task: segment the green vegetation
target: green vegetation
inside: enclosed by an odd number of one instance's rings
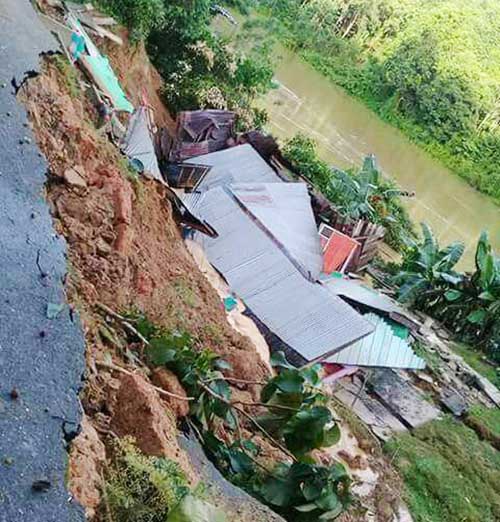
[[[408,0],[266,0],[261,11],[267,15],[278,18],[283,22],[282,39],[317,69],[351,94],[360,98],[384,119],[399,127],[411,138],[480,190],[500,201],[500,173],[497,166],[500,162],[500,5],[496,0],[426,0],[419,2]]]
[[[245,54],[233,50],[224,39],[212,34],[210,24],[212,17],[210,0],[101,0],[100,6],[128,27],[133,41],[144,40],[153,62],[164,79],[164,98],[169,108],[174,112],[204,108],[234,110],[239,116],[239,124],[242,129],[263,125],[267,119],[266,113],[253,107],[252,103],[256,96],[263,94],[272,87],[272,70],[269,45],[259,45],[246,49]]]
[[[493,408],[487,408],[480,406],[475,406],[470,409],[468,416],[474,419],[482,424],[494,436],[500,439],[500,409],[495,407]]]
[[[467,364],[499,388],[500,388],[500,369],[485,361],[485,356],[482,352],[474,350],[471,346],[459,342],[452,344],[453,351],[462,357]]]
[[[152,30],[157,29],[162,26],[165,20],[165,11],[164,0],[98,0],[97,3],[103,10],[114,16],[128,28],[131,41],[135,42],[146,39]]]
[[[106,474],[105,496],[111,519],[116,522],[165,522],[169,513],[189,492],[188,482],[176,463],[165,458],[145,456],[137,448],[131,438],[116,440],[112,462]]]
[[[440,247],[428,225],[422,224],[423,240],[408,240],[408,246],[401,265],[401,271],[391,279],[398,287],[398,299],[427,313],[441,321],[460,339],[475,347],[483,349],[494,361],[500,361],[500,258],[493,252],[487,233],[481,233],[476,249],[474,273],[457,273],[454,268],[464,252],[464,245],[457,241],[444,248]]]
[[[352,170],[344,171],[332,168],[318,157],[314,141],[301,135],[297,135],[286,143],[283,151],[285,156],[301,174],[310,180],[334,205],[341,214],[356,219],[362,218],[384,226],[386,230],[385,241],[393,247],[399,250],[403,247],[405,238],[413,236],[413,231],[410,219],[400,200],[402,193],[394,182],[381,176],[372,156],[367,157],[360,171],[356,173]]]
[[[50,58],[54,61],[53,62],[57,69],[61,74],[66,87],[71,97],[75,99],[80,95],[81,91],[77,74],[75,68],[71,66],[68,60],[64,56],[60,55],[55,55]]]
[[[323,393],[317,367],[298,370],[288,364],[282,353],[276,354],[271,362],[280,372],[267,382],[261,391],[260,402],[243,403],[248,406],[264,408],[266,413],[256,417],[247,412],[241,403],[232,400],[229,382],[221,371],[230,369],[230,365],[208,349],[195,349],[195,342],[189,334],[164,331],[156,327],[144,317],[137,316],[132,318],[138,331],[149,341],[148,356],[152,365],[164,365],[176,374],[189,395],[198,399],[190,403],[190,420],[210,456],[226,476],[289,520],[298,521],[332,520],[341,513],[350,500],[348,475],[341,464],[326,466],[316,464],[309,453],[314,449],[332,445],[339,441],[340,432],[327,405],[329,401]],[[274,462],[271,469],[258,460],[263,449],[251,438],[242,438],[242,423],[255,430],[283,455],[284,462]]]
[[[476,433],[461,423],[450,418],[434,421],[415,430],[413,434],[400,435],[392,439],[386,444],[384,449],[402,475],[406,488],[406,498],[415,522],[493,522],[500,519],[500,453],[491,447],[488,442],[479,440]]]

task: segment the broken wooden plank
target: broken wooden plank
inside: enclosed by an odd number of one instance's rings
[[[408,382],[405,382],[394,370],[374,370],[370,379],[369,387],[372,392],[391,412],[396,417],[404,424],[410,428],[415,428],[425,423],[437,418],[440,414],[440,410],[426,400],[422,393],[415,387]]]
[[[101,26],[117,25],[118,22],[114,19],[112,17],[108,17],[92,16],[93,21],[98,25]]]
[[[107,38],[112,41],[119,45],[123,45],[123,40],[118,36],[110,31],[109,31],[98,25],[94,22],[92,17],[86,16],[81,16],[80,20],[83,25],[91,29],[97,33],[100,37]]]

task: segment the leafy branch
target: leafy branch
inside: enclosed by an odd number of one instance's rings
[[[270,362],[278,372],[261,387],[260,401],[233,400],[229,383],[254,384],[261,381],[247,381],[226,376],[221,372],[231,370],[231,366],[209,349],[196,347],[195,341],[188,333],[163,331],[141,315],[122,316],[106,308],[105,311],[116,319],[131,326],[122,325],[128,334],[144,343],[149,363],[155,366],[165,366],[177,376],[189,395],[190,413],[190,424],[202,442],[207,452],[227,477],[270,506],[289,520],[300,521],[330,520],[336,517],[349,501],[349,479],[341,463],[328,467],[317,465],[309,454],[311,450],[335,444],[340,436],[340,430],[327,406],[327,399],[322,392],[317,366],[299,370],[288,364],[282,353],[275,354]],[[263,449],[252,440],[243,438],[241,420],[248,423],[288,460],[277,464],[270,470],[258,459]],[[265,413],[255,416],[245,410],[245,406],[265,409]],[[227,434],[222,441],[216,434],[223,430]],[[116,371],[129,371],[112,365]]]

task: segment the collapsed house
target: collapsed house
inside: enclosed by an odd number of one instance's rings
[[[73,59],[79,62],[110,109],[111,116],[116,112],[132,113],[117,143],[136,171],[153,178],[165,186],[177,219],[190,230],[207,255],[209,261],[225,278],[233,293],[242,299],[249,315],[261,330],[272,349],[283,349],[296,367],[317,361],[341,367],[372,367],[421,368],[425,364],[413,352],[406,339],[394,333],[394,326],[404,314],[388,304],[371,307],[371,313],[364,315],[357,310],[374,303],[362,291],[342,279],[320,280],[325,270],[345,269],[357,250],[358,243],[337,231],[320,230],[326,240],[322,242],[313,211],[307,183],[291,181],[266,161],[269,144],[257,151],[250,143],[256,141],[250,132],[243,141],[247,144],[235,146],[235,114],[229,111],[208,110],[183,112],[178,115],[176,134],[171,138],[155,128],[152,112],[145,99],[135,110],[126,97],[106,58],[101,55],[76,16],[70,12],[66,20],[72,32],[69,50]],[[388,314],[394,325],[372,312]],[[182,191],[182,195],[168,187],[169,182]],[[407,318],[401,322],[404,327],[410,325]]]
[[[196,232],[193,237],[202,247],[211,263],[226,280],[234,294],[241,298],[273,350],[283,349],[292,363],[299,367],[318,360],[342,365],[422,368],[424,364],[413,352],[407,340],[397,337],[389,324],[374,314],[364,315],[351,306],[345,299],[322,282],[323,254],[306,184],[301,182],[285,182],[248,143],[188,160],[184,165],[204,165],[211,168],[198,184],[196,191],[184,194],[183,200],[193,214],[211,224],[217,231],[219,237],[211,238]]]

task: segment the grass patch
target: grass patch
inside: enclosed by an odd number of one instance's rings
[[[164,458],[146,456],[139,451],[130,438],[119,439],[115,444],[114,455],[107,473],[105,486],[106,508],[109,519],[115,522],[165,522],[169,513],[189,492],[187,479],[176,463]]]
[[[454,419],[448,417],[442,420],[433,421],[409,434],[396,436],[385,444],[384,449],[393,460],[394,464],[403,477],[406,488],[406,498],[415,522],[494,522],[500,520],[500,452],[496,451],[488,442],[480,440],[474,431]]]
[[[462,343],[454,343],[452,346],[453,351],[462,357],[466,363],[470,365],[475,370],[499,388],[500,388],[500,369],[495,367],[484,360],[484,355],[480,352],[473,349],[467,345]]]
[[[469,416],[474,418],[481,422],[488,430],[496,436],[500,437],[500,408],[488,408],[480,406],[473,406],[469,412]]]
[[[70,64],[65,56],[59,55],[55,55],[53,58],[53,62],[58,71],[61,73],[65,85],[72,99],[78,98],[81,94],[81,90],[79,84],[76,68]]]

